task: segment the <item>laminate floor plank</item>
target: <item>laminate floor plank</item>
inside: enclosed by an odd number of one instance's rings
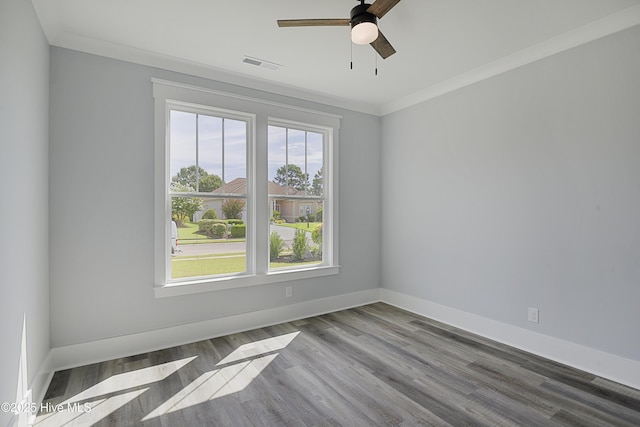
[[[412,313],[380,302],[347,310],[232,334],[157,351],[119,358],[55,373],[43,402],[46,408],[36,418],[36,427],[113,426],[171,427],[176,426],[256,427],[269,426],[565,426],[640,426],[640,391]]]
[[[415,382],[435,392],[438,396],[454,405],[456,411],[462,412],[467,414],[474,420],[472,425],[479,426],[517,426],[517,424],[507,418],[498,411],[478,400],[471,397],[473,392],[467,393],[451,387],[450,381],[444,381],[429,374],[415,380]]]
[[[380,407],[378,411],[382,410],[386,407],[391,406],[394,413],[402,417],[402,421],[398,424],[378,424],[382,425],[430,426],[449,426],[451,425],[435,414],[409,397],[400,395],[394,387],[378,375],[361,368],[354,367],[352,370],[355,376],[354,380],[359,388],[366,389],[366,393],[379,402]],[[362,398],[359,394],[356,398]]]
[[[544,417],[551,417],[559,408],[552,403],[554,402],[544,398],[539,391],[540,382],[529,383],[516,376],[510,375],[508,365],[490,366],[478,362],[474,362],[467,367],[479,373],[476,381],[485,385],[484,390],[491,388],[495,392],[508,396],[512,400],[530,409],[534,410]]]
[[[584,390],[576,389],[553,380],[549,380],[540,386],[542,394],[548,390],[552,392],[555,399],[561,403],[562,409],[578,414],[588,414],[595,419],[601,418],[605,420],[612,418],[622,425],[633,425],[638,426],[638,412],[628,408],[603,399]]]

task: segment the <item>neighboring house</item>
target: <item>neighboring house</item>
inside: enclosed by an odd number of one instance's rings
[[[269,180],[268,185],[269,202],[272,212],[277,211],[281,213],[281,218],[288,222],[295,222],[297,218],[306,215],[308,209],[310,214],[315,215],[322,206],[322,201],[318,200],[291,199],[287,196],[307,196],[306,191],[298,191],[292,188],[279,185]],[[222,187],[215,190],[211,193],[218,194],[246,194],[246,178],[236,178]],[[206,210],[213,209],[216,211],[218,218],[224,218],[222,210],[222,205],[223,201],[219,199],[213,200],[204,200],[203,206],[203,210],[195,213],[194,218],[194,222],[199,221]],[[246,220],[246,211],[242,211],[242,219]]]

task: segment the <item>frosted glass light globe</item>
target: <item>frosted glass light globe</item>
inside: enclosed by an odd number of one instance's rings
[[[353,27],[351,31],[351,38],[353,43],[358,44],[368,44],[372,42],[377,39],[378,35],[378,28],[375,23],[367,22],[361,22],[361,23]]]

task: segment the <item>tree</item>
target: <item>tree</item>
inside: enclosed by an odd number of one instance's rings
[[[186,197],[172,197],[171,200],[172,212],[172,216],[184,222],[186,220],[191,221],[195,212],[201,210],[203,205],[202,200],[198,198]],[[172,192],[193,192],[193,188],[188,186],[172,183],[170,190]]]
[[[194,165],[187,167],[183,167],[176,175],[172,177],[172,184],[179,184],[179,185],[191,187],[193,192],[197,187],[199,192],[210,192],[222,186],[222,180],[219,176],[214,174],[210,175],[203,168]],[[199,187],[196,186],[197,178],[199,178]]]
[[[222,211],[226,219],[241,219],[241,213],[245,206],[245,201],[238,199],[228,199],[223,202],[222,207]]]
[[[300,167],[292,164],[293,165],[284,165],[277,169],[276,174],[274,178],[274,182],[280,185],[287,185],[299,191],[304,191],[308,189],[309,185],[309,175],[303,172]]]
[[[323,168],[322,168],[318,170],[314,176],[311,189],[311,194],[317,196],[322,196],[323,192],[323,185],[324,181],[323,176]]]
[[[199,192],[211,192],[218,188],[222,187],[222,180],[219,176],[215,175],[200,176]]]

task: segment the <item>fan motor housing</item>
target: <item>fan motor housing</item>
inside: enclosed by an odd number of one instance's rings
[[[363,22],[371,22],[377,25],[377,17],[373,14],[367,11],[370,6],[370,4],[363,3],[356,6],[351,10],[350,17],[351,28]]]

